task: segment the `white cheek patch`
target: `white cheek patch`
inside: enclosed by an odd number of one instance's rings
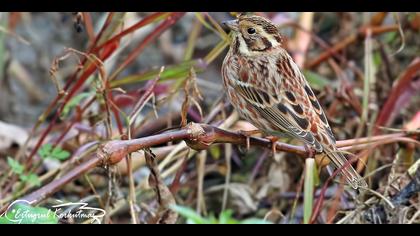
[[[270,43],[271,41],[272,47],[276,47],[280,46],[280,44],[275,38],[273,35],[270,35],[269,38]]]
[[[276,47],[280,45],[280,43],[275,39],[274,35],[268,34],[264,31],[260,34],[264,37],[268,39],[272,46],[272,47]]]
[[[240,45],[239,43],[239,49],[240,53],[244,54],[245,55],[250,55],[250,52],[248,48],[246,43],[242,37],[238,37]]]
[[[262,54],[260,53],[262,52],[249,50],[249,49],[243,37],[239,36],[238,39],[240,44],[239,45],[239,52],[244,55],[251,56],[256,56]],[[275,39],[274,35],[267,34],[265,31],[261,31],[261,36],[267,38],[271,44],[271,47],[275,48],[276,47],[280,46],[280,43]]]
[[[239,52],[243,55],[253,57],[258,56],[262,54],[262,52],[249,50],[247,45],[243,38],[241,37],[239,37],[240,44],[239,48]]]

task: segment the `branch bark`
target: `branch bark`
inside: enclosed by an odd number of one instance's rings
[[[65,185],[82,175],[96,167],[100,167],[114,165],[123,160],[126,155],[140,150],[169,142],[184,140],[191,149],[200,150],[206,149],[213,144],[220,143],[229,143],[246,146],[248,144],[271,149],[273,144],[270,140],[262,138],[252,137],[247,137],[239,132],[233,132],[221,129],[210,125],[191,123],[184,128],[142,138],[130,140],[115,140],[104,143],[98,148],[97,153],[90,156],[87,160],[64,175],[62,177],[51,182],[39,189],[23,197],[22,199],[30,202],[34,205],[39,203],[58,191]],[[302,157],[306,157],[309,155],[304,146],[299,146],[276,142],[275,147],[276,151],[281,151],[295,154]],[[365,144],[370,142],[379,143],[390,139],[391,135],[380,135],[382,136],[373,137],[369,139],[349,140],[342,141],[337,142],[337,146],[343,147],[347,145],[351,145],[363,143]],[[397,133],[391,137],[407,137],[413,135],[408,133]]]

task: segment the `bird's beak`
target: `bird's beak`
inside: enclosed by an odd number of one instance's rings
[[[234,31],[239,31],[239,27],[238,20],[228,20],[230,21],[225,21],[221,23],[226,26],[231,30]]]

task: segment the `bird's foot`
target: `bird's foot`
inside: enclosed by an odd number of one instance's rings
[[[304,144],[305,151],[308,153],[308,158],[314,158],[317,153],[317,151],[312,147],[306,144]]]
[[[250,148],[250,138],[252,135],[259,134],[262,132],[258,130],[251,130],[247,131],[241,130],[239,131],[238,131],[241,135],[245,136],[246,140],[246,150],[247,152]]]
[[[272,147],[273,156],[276,152],[276,143],[279,139],[279,137],[275,136],[266,136],[268,137],[264,137],[269,140],[270,140],[271,144],[271,149]]]

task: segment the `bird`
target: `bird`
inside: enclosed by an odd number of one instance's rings
[[[350,186],[355,189],[367,187],[367,183],[349,163],[345,155],[336,148],[336,140],[323,110],[317,98],[300,69],[285,49],[284,40],[277,27],[268,19],[261,16],[244,14],[240,14],[236,19],[222,22],[231,31],[230,46],[222,65],[221,71],[224,89],[230,102],[240,115],[262,132],[275,137],[290,137],[301,141],[312,150],[327,157],[336,169],[343,175]]]

